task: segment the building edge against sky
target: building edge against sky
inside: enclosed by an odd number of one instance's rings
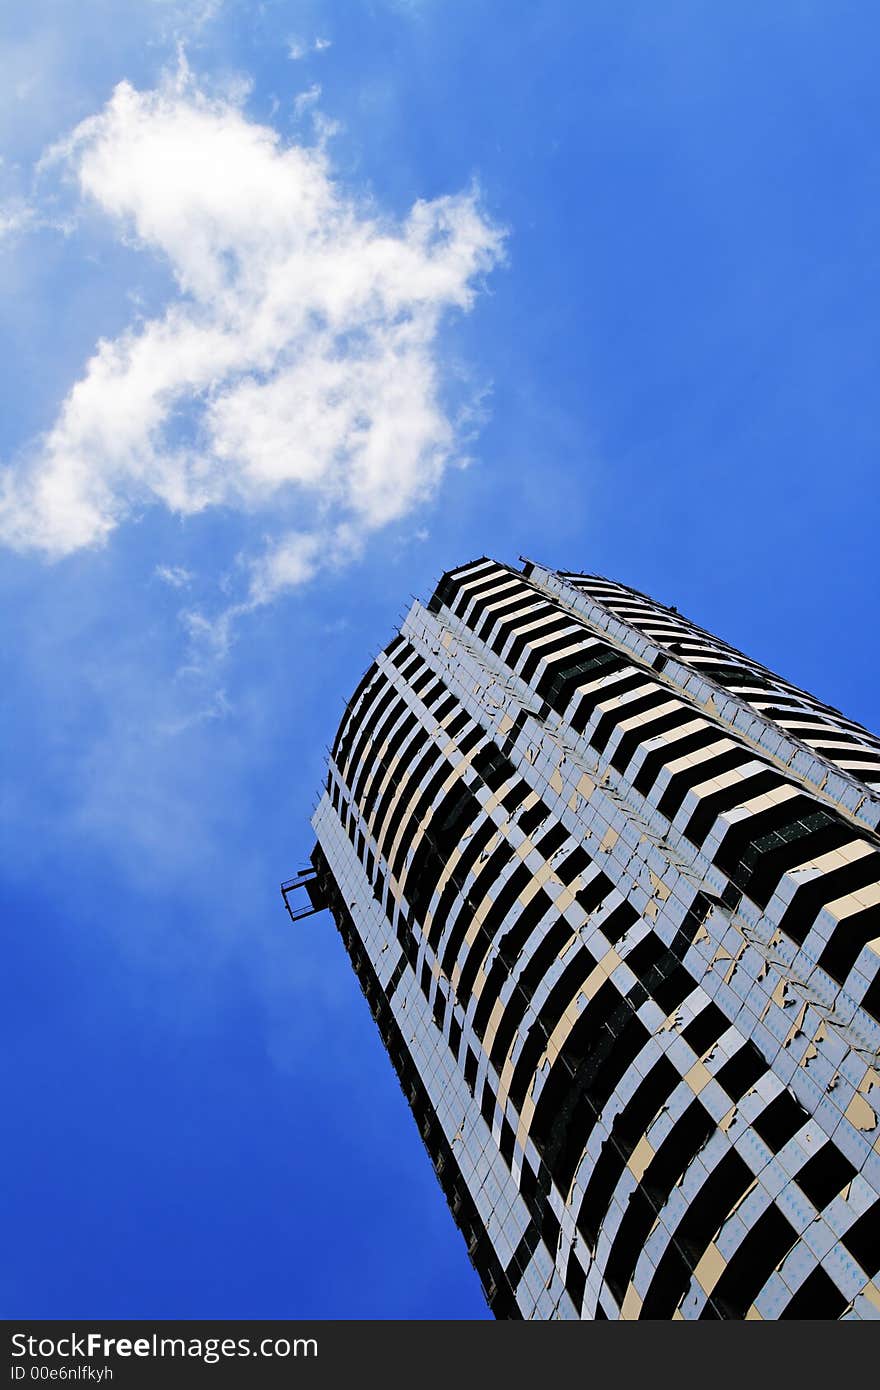
[[[340,723],[313,823],[318,839],[306,884],[313,907],[329,906],[494,1313],[512,1318],[880,1318],[880,922],[880,739],[667,608],[615,582],[525,563],[523,573],[484,558],[445,574],[427,606],[415,602],[400,631],[363,677]]]

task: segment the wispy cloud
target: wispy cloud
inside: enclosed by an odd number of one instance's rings
[[[223,689],[215,690],[208,703],[185,714],[166,721],[160,721],[157,726],[157,733],[163,737],[174,738],[203,723],[227,717],[231,712],[232,708]]]
[[[4,202],[0,202],[0,238],[24,230],[34,221],[34,209],[22,198],[10,198]]]
[[[325,147],[284,143],[274,129],[247,119],[243,89],[218,97],[205,94],[183,63],[158,89],[144,92],[121,82],[102,111],[84,121],[41,161],[71,179],[78,194],[116,222],[120,235],[167,260],[178,290],[163,313],[99,344],[46,432],[7,467],[0,495],[0,541],[57,558],[100,543],[147,504],[159,504],[184,517],[218,506],[267,519],[265,552],[245,560],[240,612],[306,581],[323,565],[337,565],[358,554],[371,533],[407,515],[434,490],[457,449],[457,432],[440,403],[439,327],[448,311],[470,309],[483,275],[500,260],[503,237],[481,211],[474,191],[417,203],[401,224],[360,205],[334,181]],[[171,584],[173,570],[160,566],[157,573]]]
[[[316,104],[320,98],[322,89],[319,83],[313,83],[309,88],[302,92],[297,94],[294,100],[294,108],[295,114],[299,117]]]
[[[193,574],[184,567],[180,566],[157,565],[154,571],[155,576],[171,587],[177,589],[188,587],[193,578]]]
[[[191,40],[219,16],[224,8],[224,0],[150,0],[156,15],[161,42]]]
[[[311,53],[321,53],[332,47],[332,40],[317,35],[312,41],[304,41],[298,38],[289,38],[287,42],[287,52],[291,61],[300,61],[305,58]]]
[[[4,238],[19,238],[27,233],[42,230],[50,230],[66,235],[74,228],[74,219],[70,216],[61,214],[40,208],[37,203],[22,196],[12,196],[0,201],[0,241]]]

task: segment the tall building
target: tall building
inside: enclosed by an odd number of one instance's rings
[[[880,739],[679,615],[617,582],[525,564],[523,573],[484,558],[446,574],[426,607],[415,602],[399,634],[371,666],[348,704],[332,748],[327,781],[313,820],[318,842],[304,882],[314,908],[329,905],[492,1309],[501,1318],[880,1318]]]

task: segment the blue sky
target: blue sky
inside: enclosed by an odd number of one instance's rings
[[[310,813],[343,701],[414,595],[427,596],[441,571],[482,553],[604,573],[652,593],[861,721],[879,727],[875,658],[880,200],[878,20],[871,6],[849,3],[564,3],[180,0],[37,0],[0,18],[0,333],[2,344],[0,567],[4,621],[2,848],[6,1137],[0,1217],[8,1238],[0,1299],[4,1317],[486,1317],[482,1297],[329,918],[289,926],[277,885],[308,858]]]

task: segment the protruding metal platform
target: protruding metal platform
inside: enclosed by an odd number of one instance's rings
[[[325,910],[327,905],[322,887],[315,868],[311,865],[299,871],[297,876],[281,884],[281,892],[285,907],[292,922],[297,922]],[[290,896],[302,888],[307,893],[307,904],[296,909],[291,906]]]

